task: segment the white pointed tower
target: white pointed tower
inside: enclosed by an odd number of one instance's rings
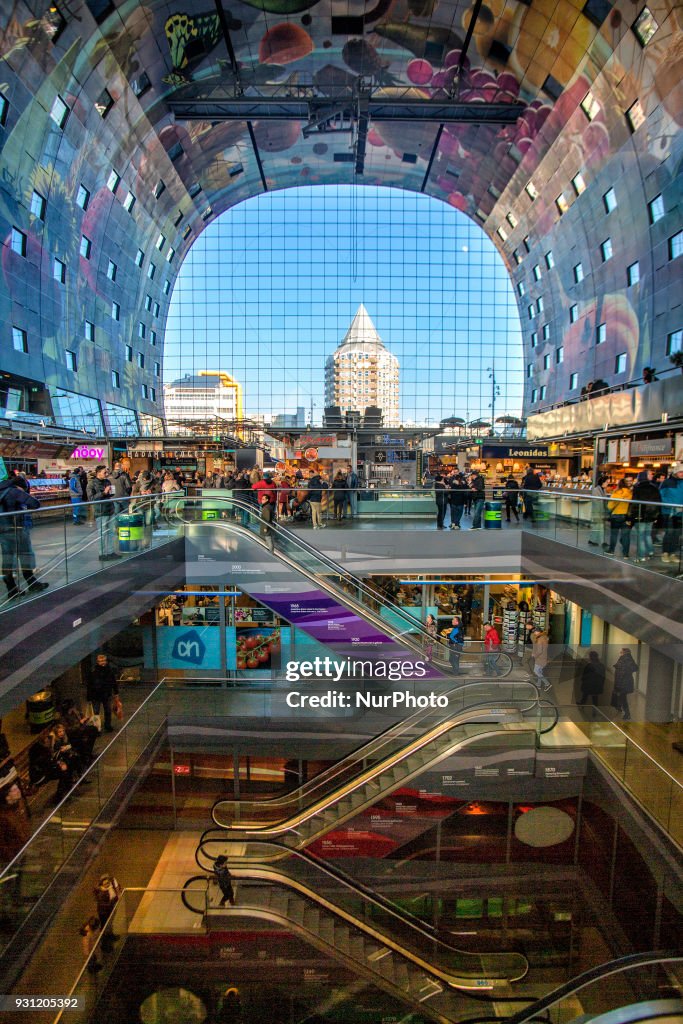
[[[399,363],[397,357],[386,348],[363,304],[358,309],[345,336],[333,354],[326,359],[325,374],[325,407],[338,406],[342,412],[355,411],[362,415],[369,406],[379,407],[383,414],[383,426],[399,426]]]

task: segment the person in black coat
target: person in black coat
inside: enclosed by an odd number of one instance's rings
[[[633,505],[631,505],[632,514],[635,524],[637,543],[637,558],[638,562],[644,562],[654,557],[654,550],[652,530],[655,522],[660,512],[661,496],[659,489],[653,482],[653,470],[645,469],[639,473],[632,491]]]
[[[582,707],[591,703],[598,707],[598,698],[604,690],[605,678],[605,667],[602,663],[596,651],[589,651],[588,659],[583,669],[581,677],[581,693],[579,703]]]
[[[444,529],[444,522],[445,514],[448,498],[448,491],[447,486],[441,474],[437,473],[434,478],[433,484],[434,488],[437,513],[437,529]]]
[[[624,721],[629,721],[631,717],[627,696],[635,691],[634,675],[639,669],[628,648],[622,648],[619,658],[614,667],[614,684],[611,702],[612,707],[622,712]]]
[[[115,674],[108,662],[107,654],[101,653],[97,655],[95,668],[93,668],[87,695],[93,706],[94,713],[99,714],[102,705],[104,716],[104,731],[113,732],[111,717],[112,713],[112,698],[119,693],[118,686]]]
[[[523,496],[524,507],[523,518],[532,522],[534,521],[534,513],[537,496],[535,492],[542,490],[542,483],[539,476],[531,466],[529,466],[521,484],[521,489],[525,492]]]
[[[506,522],[511,522],[511,513],[514,514],[516,522],[519,522],[518,504],[519,494],[519,485],[514,477],[510,475],[505,482],[504,496],[505,502]]]
[[[466,500],[469,494],[469,488],[461,474],[457,473],[451,479],[448,486],[448,501],[450,509],[450,516],[451,520],[450,529],[457,530],[461,529],[460,524],[464,510]]]

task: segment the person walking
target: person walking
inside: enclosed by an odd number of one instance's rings
[[[451,479],[448,486],[448,499],[451,520],[450,529],[455,530],[460,530],[468,489],[466,482],[460,473],[456,473]]]
[[[261,519],[259,529],[260,536],[264,539],[269,551],[274,552],[274,539],[272,525],[275,513],[275,506],[269,499],[269,495],[263,492],[260,496],[261,507],[260,508],[260,515]]]
[[[127,499],[130,495],[132,491],[132,483],[129,475],[123,468],[121,462],[116,461],[114,465],[113,471],[111,475],[111,484],[115,500],[114,507],[116,513],[126,512],[128,504]]]
[[[311,469],[309,473],[308,488],[307,497],[311,508],[311,512],[313,529],[326,528],[326,524],[322,522],[322,494],[323,490],[327,490],[328,486],[321,474]]]
[[[543,486],[540,478],[531,465],[529,465],[521,484],[521,488],[523,492],[523,504],[524,502],[523,519],[533,523],[535,520],[535,508],[537,500],[537,492],[541,490]]]
[[[511,473],[505,482],[503,494],[505,502],[506,523],[511,521],[511,514],[513,514],[517,523],[519,522],[518,502],[519,500],[519,484]]]
[[[486,674],[496,676],[499,674],[497,666],[498,657],[500,652],[501,644],[500,638],[497,631],[491,622],[486,622],[484,627],[485,629],[484,646],[485,654],[484,662]]]
[[[448,635],[449,653],[449,661],[453,674],[460,675],[460,659],[464,646],[464,630],[459,617],[455,616],[452,618],[451,629]]]
[[[676,462],[671,467],[671,473],[661,484],[660,491],[663,519],[665,526],[662,545],[662,560],[666,563],[678,563],[680,568],[681,550],[681,537],[683,521],[683,462]]]
[[[425,624],[425,630],[428,635],[428,639],[425,639],[424,650],[425,659],[427,662],[431,661],[433,656],[434,646],[437,640],[438,632],[437,622],[433,614],[428,613]]]
[[[633,478],[626,474],[619,485],[612,493],[611,498],[607,505],[610,516],[610,537],[607,549],[608,553],[614,553],[618,542],[620,542],[624,559],[629,557],[632,522],[630,501],[632,497],[632,489]]]
[[[581,675],[581,692],[579,700],[580,706],[584,707],[591,703],[596,707],[598,706],[598,697],[603,693],[605,682],[605,667],[600,659],[597,651],[590,651]]]
[[[82,525],[86,519],[86,511],[83,507],[84,501],[81,476],[82,470],[79,466],[69,478],[68,484],[69,494],[72,510],[72,517],[74,525]]]
[[[552,685],[545,672],[549,658],[549,640],[548,635],[543,629],[534,629],[531,634],[532,646],[533,672],[537,679],[541,685],[544,692],[548,692]]]
[[[100,924],[97,916],[92,916],[84,922],[79,931],[81,938],[81,946],[84,958],[88,962],[87,967],[88,973],[95,973],[102,969],[102,965],[101,961],[99,948],[96,949],[100,931]]]
[[[104,653],[99,653],[96,658],[96,663],[93,669],[87,693],[88,700],[92,702],[94,714],[98,715],[102,706],[104,717],[104,731],[113,733],[112,718],[112,702],[113,696],[119,693],[118,685],[115,674],[108,662],[108,656]]]
[[[338,470],[333,479],[332,483],[334,512],[334,517],[336,521],[340,521],[344,519],[344,510],[346,502],[346,478],[340,469]]]
[[[445,514],[448,500],[448,490],[444,479],[440,473],[436,473],[434,477],[433,483],[436,508],[436,521],[437,529],[444,529]]]
[[[608,496],[604,486],[607,480],[607,475],[601,474],[597,479],[596,483],[591,489],[591,497],[596,500],[591,500],[591,527],[588,544],[596,547],[605,546],[605,525],[608,515],[607,503],[605,500]]]
[[[470,483],[470,489],[472,493],[473,500],[472,511],[472,523],[471,530],[477,530],[482,528],[482,517],[485,501],[485,482],[481,473],[476,472]]]
[[[99,464],[95,469],[93,478],[89,481],[87,492],[89,501],[94,503],[94,511],[95,523],[99,530],[100,542],[100,561],[114,560],[120,557],[114,550],[115,544],[115,505],[111,499],[113,488],[107,476],[107,467]]]
[[[660,491],[653,482],[653,470],[644,468],[638,475],[632,491],[633,504],[631,508],[635,526],[637,545],[637,561],[642,563],[654,558],[653,525],[659,515],[661,503],[661,496]]]
[[[223,897],[218,905],[224,907],[227,899],[231,906],[235,906],[235,896],[232,881],[232,877],[228,867],[227,857],[224,855],[219,855],[214,862],[213,872]]]
[[[622,648],[618,659],[614,666],[614,682],[611,700],[611,706],[622,713],[624,721],[631,721],[631,716],[628,701],[628,695],[634,692],[635,688],[634,677],[638,670],[638,666],[628,648]]]
[[[352,518],[356,517],[358,513],[358,492],[360,484],[359,478],[352,466],[349,466],[346,478],[346,499],[349,517]]]
[[[119,937],[111,931],[105,933],[105,927],[119,900],[122,890],[121,886],[113,874],[106,872],[100,876],[93,890],[93,894],[95,898],[98,918],[101,929],[103,933],[102,945],[110,947],[113,942]]]
[[[2,555],[2,574],[7,590],[8,600],[22,595],[15,575],[19,566],[27,586],[27,592],[37,592],[47,589],[48,583],[37,579],[34,573],[36,566],[36,559],[31,540],[31,532],[32,522],[29,513],[40,508],[40,502],[29,492],[26,480],[18,475],[12,475],[0,482],[0,512],[16,514],[0,516],[0,551]]]

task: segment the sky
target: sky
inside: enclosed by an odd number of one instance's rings
[[[344,186],[311,186],[259,195],[224,213],[203,232],[185,259],[172,294],[165,340],[164,382],[204,369],[227,371],[243,384],[246,415],[292,413],[301,405],[321,423],[324,400],[324,361],[341,341],[361,301],[365,305],[384,342],[400,361],[401,422],[432,425],[453,414],[468,420],[491,417],[492,382],[489,369],[494,366],[499,392],[494,413],[519,415],[522,398],[522,343],[517,307],[505,265],[481,228],[460,212],[433,198],[396,189]]]

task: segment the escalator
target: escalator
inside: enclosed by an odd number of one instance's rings
[[[467,673],[480,673],[490,678],[503,678],[512,672],[513,662],[508,654],[485,655],[482,644],[469,642],[460,658],[459,673],[454,670],[451,651],[443,639],[432,637],[417,618],[297,535],[276,523],[264,527],[256,507],[251,502],[220,496],[171,500],[166,513],[185,524],[189,579],[195,563],[203,583],[211,576],[212,568],[216,579],[225,579],[225,562],[229,563],[231,582],[342,658],[362,658],[375,662],[398,658],[406,671],[416,666],[416,658],[423,665],[419,677],[425,681]],[[432,652],[426,665],[426,652]]]

